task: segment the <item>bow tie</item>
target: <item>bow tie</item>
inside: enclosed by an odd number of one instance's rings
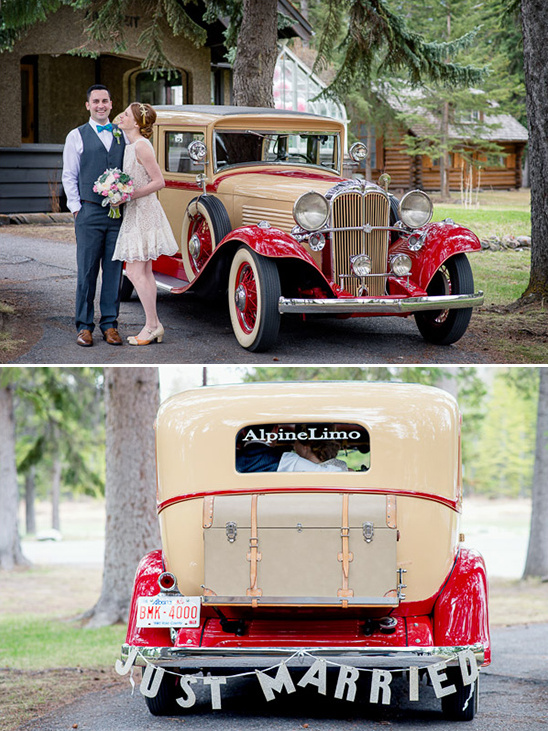
[[[114,130],[113,129],[113,124],[111,123],[107,123],[105,126],[97,125],[97,132],[99,133],[105,130],[110,131]]]

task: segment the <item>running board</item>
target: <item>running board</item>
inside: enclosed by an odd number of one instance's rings
[[[188,287],[189,283],[188,281],[179,279],[168,275],[153,271],[153,273],[158,290],[167,291],[174,294],[180,294],[185,292]]]

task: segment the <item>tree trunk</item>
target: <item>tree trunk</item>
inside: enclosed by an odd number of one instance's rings
[[[277,54],[277,0],[243,0],[243,16],[238,38],[237,50],[233,70],[233,91],[235,104],[239,106],[251,106],[274,107],[273,88],[273,80]]]
[[[156,506],[155,442],[153,424],[159,404],[158,370],[151,367],[113,367],[105,369],[106,452],[106,519],[105,552],[102,592],[98,602],[87,616],[91,616],[88,626],[95,627],[127,621],[135,572],[139,561],[148,552],[161,546]]]
[[[26,474],[25,479],[25,511],[26,533],[28,535],[34,535],[36,532],[35,491],[36,493],[35,476],[35,468],[31,467]]]
[[[19,502],[15,450],[16,439],[15,434],[15,423],[12,385],[8,385],[0,388],[0,451],[0,504],[2,511],[2,518],[0,522],[0,569],[11,571],[17,566],[29,565],[29,561],[22,554],[18,529],[18,506]]]
[[[52,522],[52,529],[60,531],[60,499],[61,485],[62,463],[60,455],[58,453],[54,459],[52,478],[51,494]]]
[[[541,367],[536,435],[536,443],[532,493],[532,506],[530,536],[523,578],[534,576],[548,577],[548,424],[548,367]]]
[[[548,95],[546,91],[548,87],[548,67],[546,63],[546,40],[548,36],[548,17],[545,0],[522,0],[521,5],[524,57],[524,70],[526,90],[526,101],[529,135],[529,159],[531,190],[531,267],[530,280],[524,295],[534,295],[545,298],[548,294]]]

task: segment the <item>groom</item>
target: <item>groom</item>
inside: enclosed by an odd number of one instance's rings
[[[122,340],[117,329],[120,298],[121,261],[111,261],[122,219],[108,218],[109,207],[101,207],[102,197],[93,191],[94,182],[107,168],[122,168],[125,143],[124,136],[108,121],[113,105],[108,87],[96,84],[88,88],[86,107],[90,114],[89,121],[69,133],[64,147],[62,180],[69,209],[75,216],[77,272],[76,313],[77,344],[84,347],[93,346],[94,312],[94,300],[99,272],[102,268],[102,280],[100,300],[101,316],[99,326],[107,343],[111,345],[122,345]]]

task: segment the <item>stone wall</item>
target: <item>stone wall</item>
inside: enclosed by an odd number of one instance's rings
[[[124,87],[124,73],[139,66],[145,54],[137,41],[146,24],[144,15],[136,2],[131,27],[124,29],[127,42],[127,50],[122,57],[113,55],[110,47],[97,45],[93,50],[101,54],[98,59],[66,55],[68,51],[85,43],[83,13],[64,6],[45,22],[35,25],[16,45],[13,51],[0,54],[0,97],[4,101],[0,107],[0,147],[16,147],[21,145],[21,96],[20,67],[21,59],[26,56],[37,56],[37,90],[38,118],[37,143],[62,143],[70,129],[86,121],[88,117],[85,107],[85,91],[92,83],[103,83],[110,88],[113,98],[115,115],[129,103],[128,92]],[[172,63],[189,74],[189,103],[206,104],[210,103],[210,52],[208,48],[198,48],[180,36],[166,40],[164,51]]]

